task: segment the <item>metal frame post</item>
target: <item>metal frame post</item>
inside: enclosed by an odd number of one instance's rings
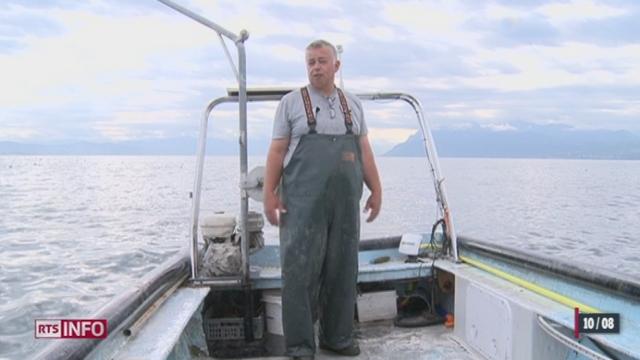
[[[247,158],[247,103],[246,80],[246,54],[243,41],[245,41],[241,32],[241,37],[236,43],[238,50],[239,72],[239,120],[240,135],[239,139],[240,149],[240,169],[241,175],[240,179],[241,197],[241,208],[240,221],[242,225],[241,232],[242,230],[241,252],[243,268],[242,267],[243,277],[243,283],[248,285],[250,278],[250,268],[248,255],[250,242],[249,238],[248,223],[248,195],[246,185],[248,169]],[[247,32],[243,33],[248,36]]]

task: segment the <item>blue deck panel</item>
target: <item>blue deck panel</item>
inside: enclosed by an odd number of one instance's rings
[[[407,256],[400,253],[395,249],[382,249],[380,250],[373,250],[361,251],[359,254],[359,267],[358,282],[360,283],[410,279],[431,275],[431,263],[406,263]],[[281,276],[279,246],[269,245],[252,255],[250,261],[252,268],[252,278],[255,288],[260,289],[270,289],[281,288],[282,283]],[[371,263],[376,259],[383,257],[389,257],[388,261],[378,264]]]

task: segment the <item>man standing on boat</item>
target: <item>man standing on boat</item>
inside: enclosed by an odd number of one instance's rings
[[[309,85],[283,96],[275,116],[273,136],[267,159],[264,189],[264,205],[265,215],[271,224],[280,226],[280,248],[283,282],[282,297],[284,330],[287,355],[297,358],[312,359],[316,351],[314,323],[319,318],[320,348],[345,356],[356,356],[361,352],[353,335],[353,324],[358,266],[358,244],[360,237],[360,202],[363,180],[371,192],[365,206],[365,212],[369,211],[367,222],[374,221],[381,208],[381,185],[372,150],[369,141],[361,103],[357,97],[336,87],[334,77],[340,66],[335,47],[327,41],[317,40],[307,46],[305,54]]]

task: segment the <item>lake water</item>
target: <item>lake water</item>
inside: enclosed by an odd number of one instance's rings
[[[22,358],[47,344],[47,340],[34,340],[34,319],[87,316],[187,244],[189,229],[190,193],[192,189],[195,161],[193,157],[0,156],[0,358]],[[544,160],[518,159],[442,159],[441,164],[458,233],[569,261],[585,262],[640,279],[640,161]],[[436,207],[432,182],[428,175],[425,158],[378,158],[384,191],[383,210],[376,223],[362,225],[363,238],[399,234],[403,232],[429,231],[435,219]],[[207,161],[204,182],[203,209],[205,213],[221,210],[239,213],[238,159],[230,157],[211,157]],[[273,241],[278,233],[270,225],[265,232]],[[263,164],[264,158],[250,158],[251,165]],[[251,201],[251,209],[261,209],[261,204]]]

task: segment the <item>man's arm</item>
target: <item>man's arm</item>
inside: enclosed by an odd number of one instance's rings
[[[382,189],[380,180],[372,148],[371,147],[367,135],[362,135],[359,140],[362,154],[363,172],[364,181],[371,193],[365,205],[364,212],[370,211],[369,215],[366,221],[371,222],[377,217],[381,209],[382,197]]]
[[[273,139],[268,152],[265,173],[263,192],[264,192],[264,212],[269,222],[273,225],[279,225],[279,212],[286,212],[279,199],[276,190],[282,174],[284,157],[285,157],[289,143],[289,138],[283,139]]]

